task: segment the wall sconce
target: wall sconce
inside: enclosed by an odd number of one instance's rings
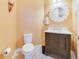
[[[49,25],[49,17],[47,15],[43,21],[44,26],[45,25]]]
[[[12,9],[14,5],[14,3],[16,1],[12,0],[8,0],[8,10],[10,13]]]

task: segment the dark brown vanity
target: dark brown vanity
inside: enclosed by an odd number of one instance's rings
[[[57,33],[45,32],[45,51],[44,49],[45,53],[44,54],[48,56],[55,57],[57,59],[70,59],[70,55],[71,43],[71,34],[62,34],[64,33],[60,34],[62,33]]]

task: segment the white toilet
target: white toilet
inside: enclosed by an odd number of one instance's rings
[[[24,43],[25,43],[23,47],[22,46],[22,51],[25,56],[25,59],[32,59],[32,53],[34,49],[34,45],[32,43],[32,34],[24,34]]]

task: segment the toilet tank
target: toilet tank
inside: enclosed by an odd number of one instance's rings
[[[32,43],[32,33],[28,33],[30,34],[24,34],[24,41],[25,45],[27,43]]]

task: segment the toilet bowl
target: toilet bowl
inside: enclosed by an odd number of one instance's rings
[[[25,57],[25,59],[32,59],[32,53],[34,49],[34,45],[32,43],[32,34],[24,34],[24,43],[25,43],[22,48],[22,51]]]

